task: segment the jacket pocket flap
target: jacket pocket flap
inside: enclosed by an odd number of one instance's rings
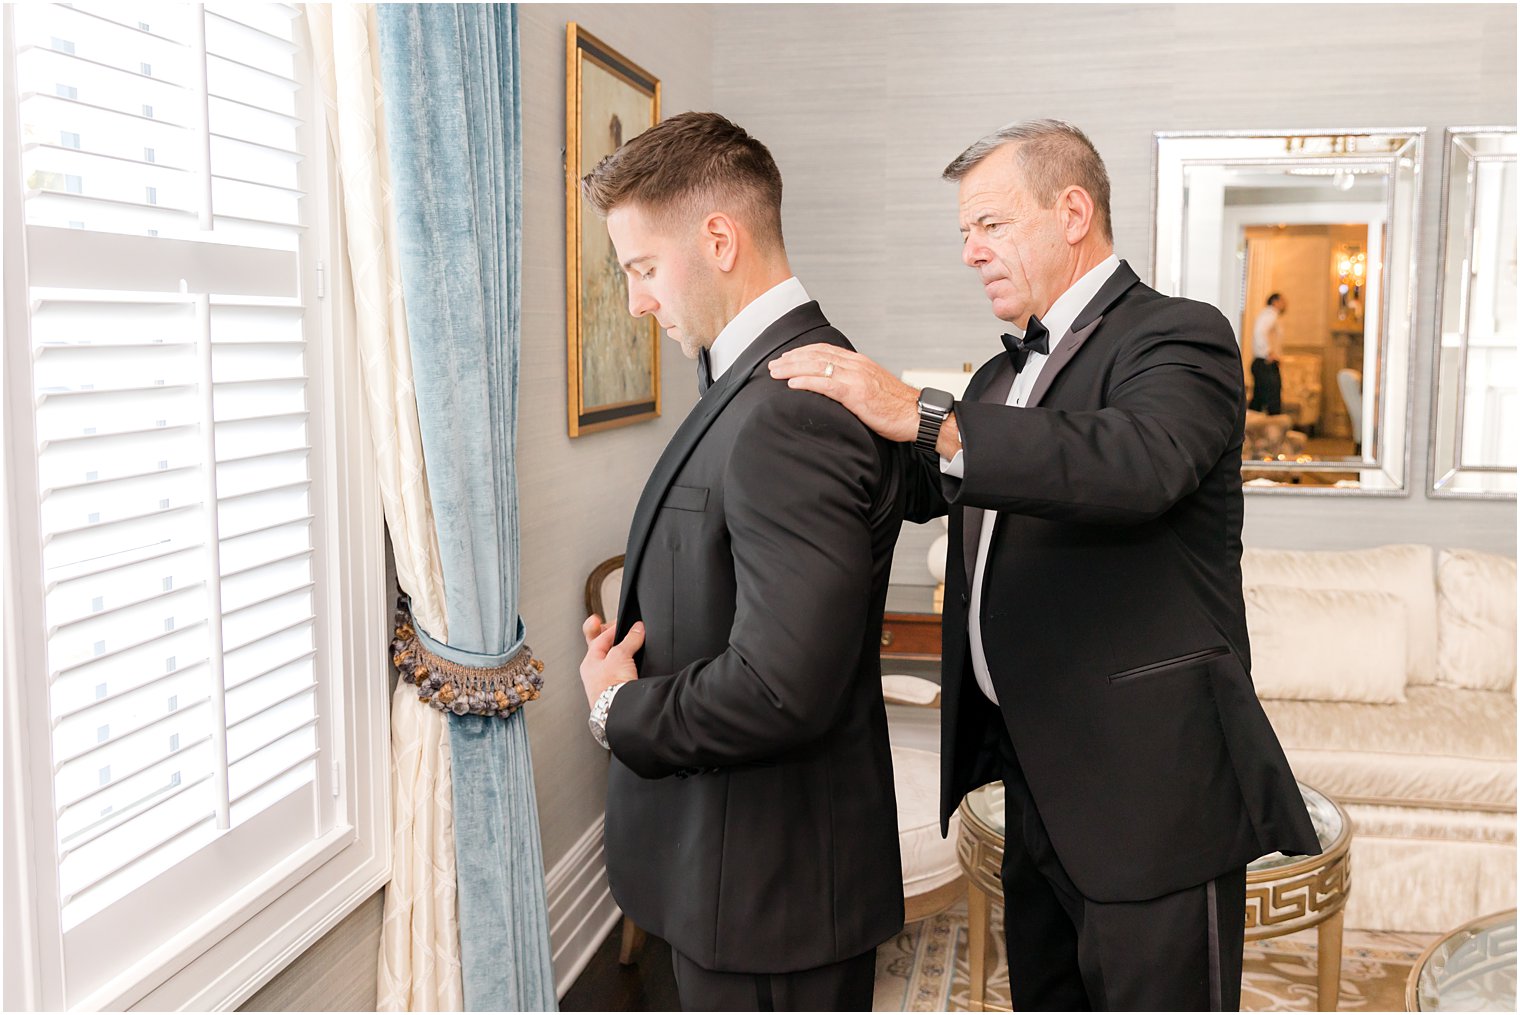
[[[671,485],[661,506],[678,510],[695,511],[704,511],[708,499],[709,489],[705,487]]]
[[[1145,676],[1150,674],[1206,661],[1226,654],[1230,651],[1225,645],[1189,653],[1169,659],[1133,668],[1112,674],[1108,678],[1110,682],[1117,682]]]

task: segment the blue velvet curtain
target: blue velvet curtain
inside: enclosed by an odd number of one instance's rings
[[[499,666],[520,650],[525,633],[518,615],[518,516],[514,465],[520,332],[521,142],[516,10],[509,4],[380,4],[377,9],[389,148],[398,220],[401,266],[427,480],[438,531],[449,629],[447,646],[426,638],[427,647],[444,657],[475,666]],[[523,713],[519,709],[507,718],[449,715],[464,1002],[470,1011],[554,1010],[556,1005],[534,784]]]

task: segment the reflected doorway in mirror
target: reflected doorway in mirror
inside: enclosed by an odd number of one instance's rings
[[[1209,303],[1219,308],[1236,330],[1251,409],[1265,416],[1250,420],[1242,453],[1244,477],[1251,491],[1401,495],[1406,490],[1419,187],[1423,130],[1339,130],[1327,131],[1160,132],[1156,135],[1152,283],[1163,292]],[[1359,391],[1343,397],[1345,370],[1363,379]],[[1277,313],[1268,314],[1268,297],[1282,297]]]

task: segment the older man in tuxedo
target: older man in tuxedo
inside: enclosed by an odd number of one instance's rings
[[[1241,583],[1243,383],[1232,329],[1215,308],[1151,290],[1112,251],[1107,170],[1086,135],[1070,124],[1046,119],[1008,126],[971,145],[943,173],[958,184],[962,259],[978,276],[995,316],[1013,329],[958,401],[934,389],[914,390],[860,354],[817,345],[790,351],[770,363],[773,376],[837,399],[884,438],[915,443],[922,456],[907,516],[919,520],[949,511],[951,540],[943,625],[943,819],[973,787],[1000,778],[1006,785],[1005,907],[1012,997],[1016,1010],[1233,1010],[1239,1002],[1246,864],[1263,853],[1318,851],[1315,835],[1282,750],[1253,692]]]

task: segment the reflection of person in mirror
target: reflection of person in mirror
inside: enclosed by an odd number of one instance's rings
[[[1254,391],[1248,408],[1271,415],[1281,414],[1281,385],[1280,362],[1282,347],[1281,317],[1287,310],[1287,300],[1279,293],[1273,293],[1268,297],[1266,305],[1258,315],[1253,328],[1253,358],[1251,366]]]

